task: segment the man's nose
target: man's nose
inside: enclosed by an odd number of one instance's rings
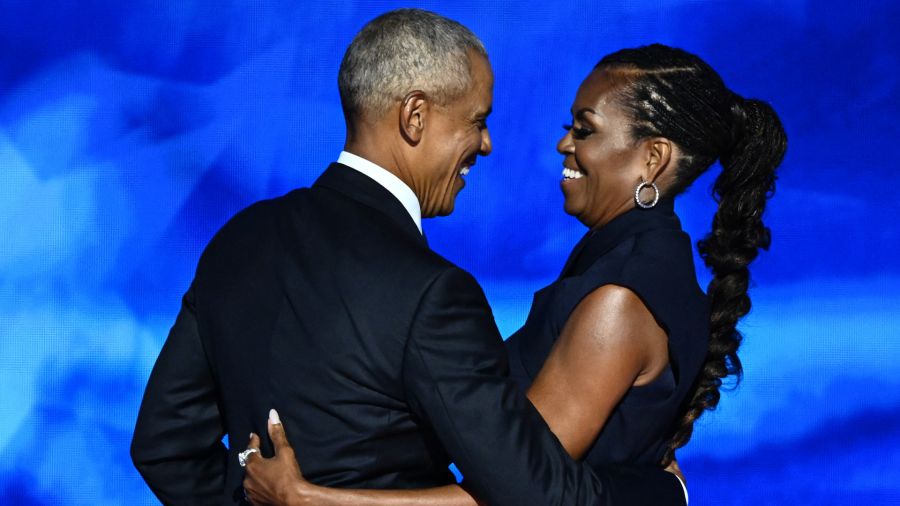
[[[492,150],[492,143],[490,135],[488,129],[485,128],[482,132],[481,144],[479,154],[482,156],[486,156],[490,154]]]

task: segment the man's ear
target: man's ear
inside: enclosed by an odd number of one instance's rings
[[[408,142],[413,145],[417,145],[421,140],[424,131],[426,118],[430,104],[424,92],[420,90],[416,90],[408,93],[401,101],[399,111],[399,125],[401,133]]]
[[[669,176],[670,168],[674,165],[673,146],[672,142],[668,139],[663,137],[654,137],[646,140],[644,145],[645,153],[645,163],[644,181],[651,182],[656,182],[660,177]]]

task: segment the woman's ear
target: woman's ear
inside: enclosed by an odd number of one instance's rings
[[[674,165],[673,144],[669,139],[662,137],[655,137],[646,140],[644,145],[645,153],[645,166],[644,181],[651,182],[657,182],[660,178],[667,179],[671,172],[670,167]]]

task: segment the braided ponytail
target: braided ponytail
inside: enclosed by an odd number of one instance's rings
[[[775,169],[781,162],[786,149],[786,137],[777,115],[768,104],[755,100],[737,100],[735,107],[737,138],[732,151],[721,157],[722,172],[715,181],[713,194],[719,204],[712,225],[712,231],[697,244],[700,256],[715,275],[708,286],[707,293],[711,303],[710,336],[707,356],[686,411],[672,437],[663,460],[666,465],[673,459],[675,450],[685,445],[692,435],[694,421],[706,410],[716,408],[720,398],[719,389],[725,376],[734,375],[740,380],[743,366],[737,354],[743,335],[736,329],[737,321],[749,312],[751,303],[748,293],[750,275],[748,266],[757,256],[760,249],[769,249],[771,231],[763,224],[762,217],[767,198],[773,194],[775,186]]]
[[[620,74],[623,83],[618,91],[618,101],[632,120],[631,135],[636,140],[657,136],[665,137],[677,144],[682,152],[668,196],[680,194],[718,159],[724,169],[714,184],[713,195],[718,204],[711,231],[698,245],[700,255],[714,276],[706,291],[711,305],[709,345],[705,362],[672,433],[662,463],[667,466],[674,458],[675,451],[690,440],[695,420],[706,410],[716,408],[720,398],[719,390],[725,377],[734,374],[739,381],[743,367],[737,353],[742,337],[735,325],[752,307],[748,292],[750,276],[748,266],[770,243],[770,232],[762,220],[767,198],[774,192],[775,172],[786,151],[786,136],[778,116],[768,104],[757,100],[745,100],[731,92],[712,68],[697,56],[682,50],[658,44],[648,46],[622,50],[604,57],[597,65],[598,69]]]

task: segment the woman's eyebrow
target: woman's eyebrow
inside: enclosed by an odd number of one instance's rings
[[[589,107],[585,107],[573,112],[572,113],[573,117],[577,119],[583,119],[588,112],[594,115],[597,115],[596,111]]]

